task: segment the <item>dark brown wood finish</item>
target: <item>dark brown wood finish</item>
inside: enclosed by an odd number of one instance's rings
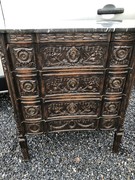
[[[38,134],[54,132],[81,130],[115,130],[115,135],[113,145],[113,151],[118,152],[124,130],[123,126],[134,74],[134,70],[135,52],[134,48],[135,42],[135,32],[122,32],[120,29],[119,32],[109,32],[102,30],[95,29],[94,32],[92,30],[78,31],[67,31],[41,32],[43,31],[35,32],[33,31],[29,32],[25,31],[21,32],[9,32],[0,34],[0,54],[14,110],[15,117],[18,129],[18,134],[20,146],[25,160],[29,159],[27,143],[25,135],[28,134]]]

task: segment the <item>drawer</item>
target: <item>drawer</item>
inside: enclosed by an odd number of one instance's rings
[[[23,122],[22,125],[24,129],[24,132],[28,134],[41,134],[45,132],[45,125],[44,121],[39,121],[35,122],[36,121],[32,122]]]
[[[12,70],[24,70],[22,71],[30,69],[31,70],[36,69],[37,65],[36,67],[36,58],[35,51],[36,53],[35,46],[32,44],[10,44],[8,48],[9,52],[10,50],[11,60],[12,61],[11,66]]]
[[[45,100],[44,105],[45,119],[47,120],[61,118],[66,118],[68,117],[72,119],[72,118],[77,117],[75,118],[86,116],[86,115],[92,117],[98,117],[99,113],[100,113],[101,99],[99,98],[87,98],[89,97],[81,98],[75,97],[71,97],[68,99],[63,99],[49,100]]]
[[[104,117],[113,116],[111,117],[115,116],[119,116],[122,102],[123,102],[123,97],[121,96],[117,97],[117,96],[115,97],[104,97],[103,99],[102,112],[102,116]]]
[[[105,86],[105,93],[108,94],[112,95],[113,94],[120,94],[124,93],[126,82],[128,75],[129,71],[128,70],[122,71],[110,71],[112,70],[108,71],[106,75]]]
[[[58,73],[52,73],[48,74],[46,73],[42,73],[42,91],[43,97],[47,96],[58,95],[71,94],[71,93],[75,94],[79,93],[79,94],[83,93],[92,94],[101,94],[103,89],[104,79],[104,71],[90,71],[86,72],[82,71],[84,72],[76,72]]]
[[[133,43],[111,43],[110,53],[109,53],[110,55],[108,63],[109,67],[116,67],[114,68],[121,67],[126,67],[131,66],[132,62],[132,55],[133,47]]]
[[[45,122],[47,123],[47,127],[48,131],[52,132],[63,131],[81,130],[94,130],[98,128],[99,119],[98,118],[94,118],[84,117],[83,118],[73,119],[60,120],[50,121]]]
[[[101,118],[100,121],[99,125],[99,129],[104,130],[108,130],[117,129],[119,124],[120,118],[118,117],[113,118],[107,117],[109,118]]]
[[[100,42],[98,43],[62,43],[58,43],[52,44],[54,43],[44,44],[39,44],[38,51],[38,55],[40,62],[41,68],[44,69],[49,69],[66,68],[85,67],[93,68],[94,67],[105,67],[106,62],[107,58],[108,50],[108,43]]]
[[[116,33],[112,33],[112,39],[110,40],[115,41],[135,41],[135,33],[133,32],[114,32]]]
[[[14,79],[15,87],[16,87],[15,89],[17,92],[19,98],[35,98],[39,97],[39,86],[37,73],[27,74],[21,73],[15,74],[14,72]]]
[[[8,43],[30,43],[35,42],[35,39],[34,34],[28,33],[10,33],[8,34],[7,35],[7,39]]]
[[[110,33],[99,33],[95,32],[83,33],[79,32],[81,33],[71,32],[73,33],[38,33],[37,36],[37,42],[43,43],[48,42],[90,42],[103,41],[101,42],[105,41],[109,41],[110,39]]]
[[[42,104],[41,100],[34,100],[28,101],[29,100],[25,101],[19,101],[20,107],[22,114],[23,121],[34,121],[41,120],[42,118]]]

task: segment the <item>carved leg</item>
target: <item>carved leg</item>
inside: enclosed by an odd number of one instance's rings
[[[19,142],[21,149],[23,155],[24,161],[28,161],[29,159],[29,155],[28,151],[27,140],[25,136],[19,136]]]
[[[114,153],[118,153],[119,151],[120,146],[122,137],[124,133],[122,129],[121,131],[116,131],[115,133],[113,145],[113,151]]]

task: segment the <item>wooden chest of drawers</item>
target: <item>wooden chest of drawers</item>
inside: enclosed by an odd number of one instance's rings
[[[20,146],[25,160],[29,159],[27,144],[25,134],[39,134],[53,132],[80,130],[108,130],[115,129],[115,135],[113,145],[113,151],[118,152],[123,132],[123,126],[125,114],[127,106],[133,78],[134,70],[135,53],[134,49],[135,41],[135,32],[122,30],[112,32],[105,29],[98,29],[96,30],[90,29],[85,31],[65,30],[58,31],[54,30],[50,32],[44,30],[35,32],[36,31],[7,31],[0,34],[0,54],[14,110],[15,117],[18,129],[18,134]]]

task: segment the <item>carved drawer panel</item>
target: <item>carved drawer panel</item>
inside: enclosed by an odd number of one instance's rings
[[[55,119],[59,117],[60,118],[70,117],[70,118],[74,117],[79,118],[87,115],[91,117],[98,117],[100,110],[101,101],[100,98],[84,98],[80,99],[73,97],[71,99],[59,100],[45,100],[44,110],[45,114],[45,119],[49,120],[50,119]]]
[[[47,74],[43,73],[42,76],[42,84],[43,86],[42,91],[43,96],[50,95],[58,94],[77,93],[84,93],[97,94],[101,94],[103,89],[104,77],[104,72],[102,71],[94,71],[92,72],[81,72],[75,73],[71,72],[65,73],[59,73]]]
[[[129,43],[115,43],[114,45],[114,42],[111,46],[110,53],[109,63],[108,61],[110,67],[127,67],[131,65],[131,60],[132,60],[131,56],[132,58],[133,45]]]
[[[119,97],[105,97],[103,100],[102,112],[102,116],[108,116],[106,117],[111,116],[119,116],[119,114],[121,106],[122,100],[123,100],[121,96]]]
[[[39,121],[35,122],[23,122],[22,124],[26,133],[29,134],[40,134],[44,133],[45,129],[44,125],[44,121],[39,122]]]
[[[42,106],[41,100],[35,100],[31,101],[21,101],[20,104],[22,112],[23,120],[26,121],[41,120],[42,118],[42,109],[41,104]]]
[[[19,45],[17,44],[15,45],[9,45],[9,50],[11,55],[12,65],[12,69],[15,70],[23,70],[28,69],[26,70],[30,69],[33,70],[31,69],[36,69],[36,64],[35,51],[35,47],[34,45],[22,44],[24,45],[19,44]]]
[[[114,129],[118,127],[119,121],[120,118],[118,117],[113,118],[107,117],[109,118],[101,118],[100,121],[99,128],[102,130],[110,130]]]
[[[65,131],[80,130],[94,130],[98,128],[98,124],[99,120],[97,117],[97,119],[86,117],[82,117],[84,118],[72,119],[60,120],[50,121],[46,122],[47,124],[48,131],[55,131],[53,132],[60,131]]]
[[[77,42],[88,42],[105,41],[109,41],[110,37],[110,33],[101,33],[93,32],[87,33],[83,32],[85,33],[73,32],[75,33],[45,33],[37,34],[37,38],[38,42],[74,42],[72,41]]]
[[[11,34],[7,34],[7,37],[8,43],[31,43],[35,41],[34,34],[26,33],[9,33]]]
[[[133,32],[127,32],[129,33],[125,32],[118,32],[116,33],[112,33],[112,41],[135,41],[135,33]]]
[[[37,78],[37,74],[36,73],[30,74],[26,74],[22,73],[24,74],[19,73],[19,74],[14,75],[14,78],[15,84],[17,88],[16,90],[18,94],[18,97],[27,98],[39,97],[39,86]]]
[[[104,67],[106,63],[108,48],[108,44],[106,43],[84,43],[86,44],[76,43],[77,44],[72,43],[60,44],[61,43],[54,44],[50,43],[45,45],[40,44],[39,47],[39,60],[41,61],[41,65],[43,69],[52,68],[74,68],[80,66],[86,66],[90,68],[95,67]]]
[[[106,94],[122,94],[124,91],[125,86],[127,77],[128,75],[128,70],[124,70],[126,71],[109,71],[106,75],[106,79],[105,86],[106,84],[105,88]]]

